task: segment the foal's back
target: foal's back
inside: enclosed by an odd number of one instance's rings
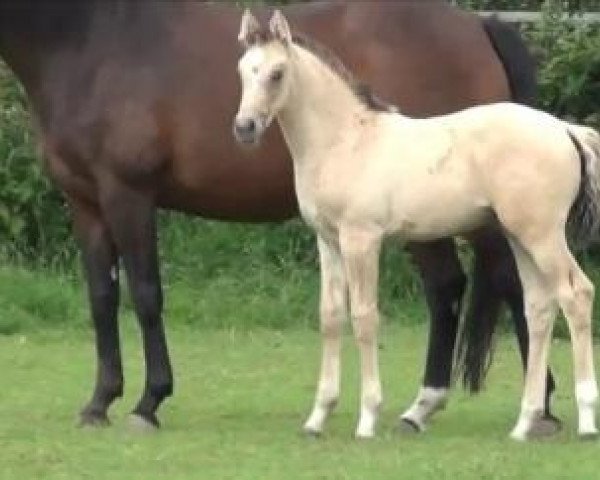
[[[517,207],[525,205],[538,216],[543,215],[542,208],[553,219],[560,207],[565,221],[579,188],[581,160],[569,133],[569,129],[576,128],[544,112],[513,103],[506,102],[474,107],[451,114],[418,120],[397,114],[383,113],[374,114],[378,135],[360,136],[368,140],[348,163],[353,165],[360,180],[362,192],[369,191],[365,206],[356,200],[351,202],[373,210],[376,202],[380,211],[386,213],[389,231],[400,233],[408,240],[424,240],[468,232],[493,220],[492,213],[505,217],[521,213],[515,211],[515,198],[521,199]]]

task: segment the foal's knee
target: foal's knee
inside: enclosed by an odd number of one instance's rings
[[[595,288],[593,284],[586,276],[581,273],[570,271],[568,282],[564,283],[559,290],[559,296],[566,301],[571,299],[577,302],[591,303],[593,300],[595,292]]]
[[[345,313],[344,308],[337,306],[332,306],[328,307],[321,307],[320,312],[321,321],[320,324],[320,330],[323,337],[328,338],[337,338],[341,335],[341,331]]]
[[[593,284],[586,276],[582,275],[581,277],[579,286],[575,290],[575,296],[578,301],[582,301],[591,304],[593,301],[595,294],[595,288]]]
[[[594,285],[582,274],[577,279],[573,273],[569,277],[569,281],[561,285],[558,292],[560,305],[571,324],[571,328],[576,332],[583,331],[588,332],[591,328],[591,312],[595,289]]]
[[[550,296],[542,294],[535,297],[527,301],[525,307],[525,313],[527,320],[527,324],[530,341],[546,338],[550,333],[552,329],[555,312],[556,312],[555,303]]]
[[[368,344],[373,342],[376,336],[379,324],[379,315],[376,307],[370,307],[372,308],[363,309],[353,312],[352,313],[352,323],[356,341],[360,344]]]

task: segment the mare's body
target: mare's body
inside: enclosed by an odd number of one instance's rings
[[[261,148],[250,153],[238,148],[230,138],[231,118],[236,108],[237,77],[234,66],[239,50],[235,40],[240,12],[226,5],[185,2],[91,1],[74,3],[1,0],[0,5],[0,54],[25,86],[38,125],[50,175],[67,197],[82,252],[97,343],[98,365],[95,392],[81,414],[84,424],[106,423],[108,406],[122,393],[123,381],[117,322],[119,294],[118,264],[124,267],[143,334],[147,383],[134,413],[146,422],[157,425],[156,411],[162,400],[172,392],[172,374],[162,320],[162,294],[157,253],[156,208],[169,208],[223,220],[278,221],[297,215],[290,158],[277,131],[270,132]],[[513,98],[531,101],[533,78],[530,61],[519,38],[494,22],[484,25],[477,17],[457,11],[440,2],[341,3],[292,6],[285,11],[300,29],[334,47],[349,65],[387,99],[399,105],[406,114],[421,116],[443,113],[473,104]],[[449,384],[459,307],[466,282],[451,241],[444,240],[411,248],[423,277],[432,320],[425,386],[444,392]],[[476,285],[471,317],[493,319],[502,297],[511,299],[522,347],[527,342],[519,286],[505,240],[491,229],[477,236]],[[417,411],[414,423],[422,422],[432,409]]]

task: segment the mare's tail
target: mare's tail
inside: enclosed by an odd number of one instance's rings
[[[569,215],[567,226],[567,233],[572,245],[576,248],[582,248],[588,245],[592,240],[597,239],[600,226],[600,134],[592,128],[570,124],[566,124],[568,133],[579,155],[581,162],[581,180],[580,189]]]
[[[478,310],[466,315],[461,326],[455,359],[455,369],[461,373],[465,387],[473,392],[477,392],[482,386],[491,360],[494,334],[499,317],[500,304],[503,300],[498,293],[489,292],[483,287],[473,289],[473,298],[469,299],[472,304],[487,304],[487,310],[482,314]],[[511,99],[515,102],[531,106],[535,104],[537,93],[537,82],[536,61],[529,51],[523,39],[516,28],[500,20],[495,15],[482,20],[484,29],[496,53],[504,68],[511,92]],[[480,298],[483,294],[488,296],[484,303]]]
[[[519,32],[515,27],[498,19],[496,15],[483,19],[483,27],[496,53],[504,68],[511,92],[511,100],[517,103],[533,106],[537,98],[537,72],[536,61]]]

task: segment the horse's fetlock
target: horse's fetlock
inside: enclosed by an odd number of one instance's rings
[[[327,307],[329,308],[322,307],[320,310],[320,316],[321,320],[320,325],[320,330],[323,336],[329,338],[337,337],[341,334],[342,326],[344,320],[345,312],[342,307]]]
[[[110,402],[115,399],[123,396],[124,384],[123,379],[122,378],[116,379],[110,381],[106,381],[102,383],[99,387],[101,391],[103,396],[106,400]]]
[[[364,395],[361,403],[372,411],[377,412],[380,408],[383,403],[383,399],[381,391],[376,391],[370,392]]]
[[[173,393],[173,383],[171,379],[157,382],[151,383],[149,386],[149,390],[153,397],[159,400],[159,401],[165,398],[170,397]]]

